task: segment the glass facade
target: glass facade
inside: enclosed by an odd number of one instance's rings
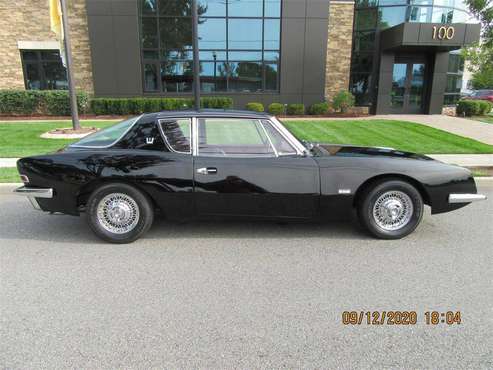
[[[60,55],[58,50],[21,50],[21,56],[24,74],[25,88],[28,90],[51,90],[68,89],[66,70],[62,63]]]
[[[279,72],[281,17],[281,0],[199,0],[199,49],[201,84],[201,92],[266,92],[279,91]],[[140,0],[142,65],[144,92],[192,93],[193,77],[191,0]]]
[[[353,36],[353,50],[352,55],[350,88],[355,96],[357,105],[364,106],[372,105],[372,93],[374,76],[378,68],[377,63],[379,50],[378,41],[380,31],[404,22],[437,23],[476,23],[468,14],[463,0],[356,0]],[[448,78],[447,94],[451,94],[445,100],[455,99],[452,95],[457,95],[456,89],[458,85],[458,72],[451,72]],[[457,57],[451,55],[451,60]]]
[[[449,54],[449,59],[447,76],[447,80],[444,97],[444,105],[455,105],[460,98],[460,92],[462,85],[462,80],[464,69],[464,59],[459,51],[454,51]]]

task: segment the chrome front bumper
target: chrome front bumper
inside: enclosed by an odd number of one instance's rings
[[[32,188],[23,186],[18,188],[13,191],[16,195],[26,196],[29,200],[33,207],[38,210],[42,210],[37,201],[36,198],[53,198],[53,188]]]
[[[480,194],[450,194],[448,200],[448,202],[452,204],[457,203],[470,203],[470,202],[486,200],[488,198],[484,195]]]

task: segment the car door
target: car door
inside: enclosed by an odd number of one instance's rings
[[[199,215],[305,218],[313,217],[318,208],[320,190],[318,165],[311,157],[298,154],[288,141],[267,121],[249,118],[211,118],[197,118],[196,152],[194,158],[194,191],[196,210]]]

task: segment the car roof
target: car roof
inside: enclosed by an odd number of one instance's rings
[[[270,118],[269,114],[261,112],[256,112],[244,110],[222,109],[202,109],[198,110],[190,109],[189,110],[165,111],[154,113],[148,115],[155,115],[155,119],[177,118],[184,117],[182,118],[191,117],[204,117],[239,118],[248,118],[261,119]]]

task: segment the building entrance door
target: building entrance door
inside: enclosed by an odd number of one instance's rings
[[[416,114],[423,113],[425,84],[425,73],[426,65],[424,61],[412,60],[396,60],[393,66],[392,83],[390,102],[391,113],[404,114]]]

